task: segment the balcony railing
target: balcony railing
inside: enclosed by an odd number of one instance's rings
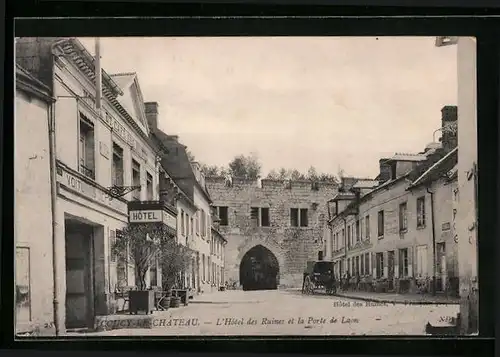
[[[94,170],[91,169],[83,165],[80,165],[80,173],[81,173],[87,177],[92,178],[90,179],[95,179],[95,175]]]

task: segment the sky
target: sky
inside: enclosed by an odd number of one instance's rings
[[[441,109],[444,105],[457,105],[457,77],[456,46],[434,47],[434,37],[160,37],[153,38],[123,37],[101,39],[102,68],[108,73],[137,72],[144,100],[159,102],[159,127],[168,134],[179,135],[179,139],[196,157],[197,161],[211,165],[226,165],[235,155],[256,153],[261,161],[264,176],[273,168],[295,168],[304,173],[312,165],[320,172],[336,174],[341,168],[347,176],[374,177],[378,174],[378,159],[398,152],[420,153],[433,139],[433,132],[440,127]],[[94,51],[94,38],[82,38],[82,42],[93,55]]]

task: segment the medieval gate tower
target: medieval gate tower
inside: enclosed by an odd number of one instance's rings
[[[302,181],[262,180],[258,181],[236,178],[206,177],[206,185],[220,220],[220,231],[228,241],[225,251],[225,273],[226,281],[236,283],[246,289],[272,289],[279,287],[300,287],[302,283],[302,274],[308,260],[318,260],[318,253],[322,248],[328,214],[327,203],[337,192],[337,185],[333,183]]]

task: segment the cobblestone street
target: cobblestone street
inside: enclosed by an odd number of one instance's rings
[[[155,313],[154,327],[149,329],[123,329],[87,334],[87,336],[168,335],[319,335],[425,335],[425,324],[430,320],[437,320],[455,316],[458,311],[458,305],[412,305],[381,303],[372,303],[350,299],[318,295],[314,296],[304,296],[298,290],[275,291],[233,291],[210,293],[199,296],[189,306]]]

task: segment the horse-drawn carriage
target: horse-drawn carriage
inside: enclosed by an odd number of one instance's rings
[[[324,289],[327,294],[331,295],[335,294],[337,288],[335,279],[334,274],[334,263],[330,261],[308,261],[306,269],[303,274],[302,294],[314,294],[317,290]]]

